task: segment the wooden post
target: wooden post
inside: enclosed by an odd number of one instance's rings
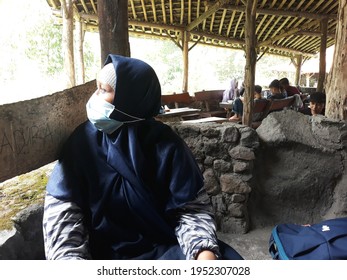
[[[75,76],[74,61],[73,28],[73,7],[72,0],[61,0],[61,4],[63,16],[63,41],[62,46],[63,50],[64,66],[66,78],[65,77],[66,88],[70,88],[76,85]]]
[[[182,31],[182,40],[183,52],[182,50],[183,56],[183,65],[184,69],[183,74],[183,80],[182,91],[184,92],[188,92],[188,87],[189,69],[189,37],[190,35],[188,31],[184,31],[183,33]]]
[[[326,73],[326,55],[327,41],[328,25],[328,21],[329,20],[326,19],[322,20],[320,25],[321,27],[321,43],[320,47],[319,74],[317,89],[318,92],[322,92],[324,88],[324,85]]]
[[[335,42],[336,42],[335,47],[333,61],[333,66],[328,76],[326,89],[327,97],[326,108],[325,113],[327,117],[334,119],[338,119],[342,120],[347,121],[347,88],[346,84],[347,70],[347,61],[346,57],[347,51],[347,28],[346,30],[347,22],[347,0],[339,0],[339,14],[336,33]]]
[[[128,28],[128,1],[120,0],[97,0],[98,10],[98,14],[99,30],[101,50],[101,60],[102,66],[106,59],[107,55],[111,53],[126,56],[130,56],[130,50]]]
[[[302,55],[299,55],[299,54],[294,57],[296,58],[292,58],[292,62],[296,69],[295,78],[294,84],[300,86],[301,69],[303,63],[303,59]]]
[[[76,41],[78,45],[77,46],[77,52],[78,60],[77,58],[79,77],[79,84],[84,84],[85,82],[85,74],[84,55],[83,46],[85,31],[83,27],[83,23],[80,18],[77,22],[76,20]]]
[[[242,120],[243,124],[251,127],[252,123],[253,108],[254,100],[254,92],[255,74],[257,54],[256,53],[256,38],[255,34],[256,26],[256,11],[257,1],[247,0],[246,5],[246,14],[245,35],[246,55],[245,78],[245,89],[243,105],[243,118]]]

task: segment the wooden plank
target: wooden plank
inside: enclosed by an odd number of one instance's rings
[[[245,12],[241,12],[241,14],[240,14],[235,27],[233,37],[236,38],[237,36],[236,37],[238,29],[238,28],[242,20],[244,13]]]
[[[225,18],[227,12],[228,11],[224,9],[223,12],[221,21],[220,21],[218,33],[220,35],[222,35],[222,32],[224,24]]]
[[[318,22],[316,21],[312,21],[308,23],[292,29],[282,32],[282,33],[267,40],[261,42],[260,41],[259,46],[269,45],[267,44],[272,43],[280,39],[296,33],[299,31],[306,29],[308,29],[313,26],[318,24]]]
[[[136,10],[135,8],[134,1],[133,0],[129,0],[131,5],[132,15],[133,13],[133,17],[136,21],[137,17]]]
[[[227,122],[228,120],[227,118],[217,117],[205,117],[207,118],[202,118],[191,120],[181,121],[181,123],[186,124],[194,124],[203,123],[214,122],[218,123]]]
[[[232,14],[228,27],[227,32],[227,37],[229,37],[230,33],[234,20],[236,12],[237,11],[233,11]]]
[[[156,7],[155,4],[155,0],[151,0],[151,2],[152,6],[151,4],[153,16],[153,21],[155,22],[159,21],[157,19]]]
[[[56,160],[63,144],[67,138],[78,125],[87,120],[85,105],[96,88],[95,80],[86,84],[75,87],[49,95],[33,99],[10,104],[0,105],[0,129],[1,133],[0,138],[0,182],[18,175],[31,171]]]
[[[181,0],[181,7],[180,20],[180,24],[183,25],[184,23],[184,19],[185,5],[185,1],[183,0]]]
[[[218,10],[224,5],[230,1],[228,0],[217,0],[214,4],[210,6],[206,12],[199,17],[197,18],[191,23],[187,25],[187,30],[190,31],[196,27],[205,20],[213,14]]]
[[[333,19],[337,19],[337,14],[331,14],[308,12],[304,12],[301,10],[297,10],[300,9],[300,4],[296,9],[296,11],[287,10],[279,9],[263,9],[261,8],[257,9],[257,14],[269,15],[280,16],[285,16],[297,18],[302,18],[315,19],[320,20],[327,17]],[[244,12],[246,7],[242,6],[232,5],[228,5],[222,8],[224,8],[230,10]]]
[[[161,0],[161,4],[162,12],[163,20],[164,24],[167,24],[166,14],[165,1],[166,0]]]
[[[144,17],[145,21],[147,22],[148,21],[146,8],[145,5],[144,0],[141,0],[141,4]]]
[[[182,93],[179,93],[166,95],[162,95],[161,98],[161,104],[163,105],[167,105],[172,104],[174,103],[176,108],[180,107],[179,106],[179,104],[183,104],[186,106],[190,105],[192,102],[192,98],[187,91]]]
[[[96,6],[94,2],[94,0],[90,0],[93,10],[94,13],[97,14],[97,11]]]
[[[209,90],[205,91],[199,91],[194,93],[195,99],[197,101],[212,101],[210,100],[217,101],[221,101],[223,97],[223,94],[224,90]]]

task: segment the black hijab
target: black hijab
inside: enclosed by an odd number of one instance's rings
[[[109,54],[106,63],[113,63],[116,73],[115,99],[114,104],[117,109],[145,120],[123,125],[109,136],[98,130],[88,121],[77,128],[67,141],[47,186],[48,193],[60,200],[72,201],[81,207],[89,233],[89,239],[92,256],[98,259],[125,259],[140,258],[152,259],[161,258],[164,253],[161,248],[170,248],[170,246],[178,246],[174,231],[176,224],[176,211],[188,202],[196,198],[198,192],[203,186],[203,177],[189,149],[180,137],[166,125],[153,119],[160,109],[160,85],[154,70],[147,64],[139,60]],[[120,121],[128,120],[125,114],[117,112],[111,116]],[[177,254],[174,258],[182,258],[179,248]]]

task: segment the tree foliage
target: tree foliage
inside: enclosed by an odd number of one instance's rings
[[[63,71],[62,41],[62,25],[55,25],[52,20],[49,20],[44,22],[38,23],[36,27],[31,30],[27,33],[28,48],[26,49],[26,53],[27,57],[38,62],[43,73],[50,75],[54,75]]]

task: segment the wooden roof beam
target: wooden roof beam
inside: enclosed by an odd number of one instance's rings
[[[85,12],[88,13],[89,13],[88,7],[87,6],[84,0],[82,0],[80,1],[82,5]]]
[[[313,21],[295,28],[293,28],[286,32],[284,32],[276,36],[262,42],[259,42],[258,46],[263,46],[271,44],[276,41],[285,37],[298,33],[298,32],[309,28],[315,25],[318,25],[319,27],[319,21]]]
[[[189,31],[193,30],[193,29],[205,20],[214,13],[220,9],[226,4],[229,3],[230,0],[217,0],[213,5],[208,8],[208,10],[199,17],[194,20],[194,21],[187,25],[186,30]]]
[[[135,6],[133,0],[130,0],[131,8],[134,20],[135,19],[137,19],[137,16]]]
[[[94,0],[90,0],[94,13],[97,14],[97,11],[96,6],[94,2]]]
[[[301,31],[296,34],[298,35],[302,35],[314,37],[321,37],[322,35],[322,33],[321,32],[305,31]],[[330,38],[335,38],[335,34],[331,33],[327,33],[327,37]]]
[[[280,47],[275,45],[269,44],[270,45],[265,45],[261,47],[266,47],[271,49],[276,50],[283,52],[287,52],[296,55],[301,55],[307,57],[314,57],[317,55],[315,54],[304,52],[290,48]],[[273,53],[272,51],[271,53]]]
[[[227,38],[223,36],[218,35],[210,33],[196,31],[192,31],[191,34],[194,35],[207,38],[213,39],[215,40],[224,41],[231,44],[238,44],[243,45],[245,44],[244,40],[240,39],[232,38]]]
[[[162,11],[163,21],[166,25],[167,24],[166,13],[165,5],[164,0],[162,0],[161,3]]]
[[[49,2],[47,3],[51,5],[49,6],[51,6],[55,9],[56,9],[60,8],[56,5],[55,1],[51,0],[46,0]]]
[[[312,19],[322,19],[326,18],[331,19],[337,19],[337,14],[325,14],[313,13],[296,11],[280,10],[267,9],[263,9],[259,8],[261,9],[257,9],[257,14],[281,16],[300,17]],[[239,11],[243,12],[245,11],[245,7],[244,6],[230,5],[226,5],[222,8],[235,11]]]
[[[185,28],[184,26],[180,26],[174,25],[164,24],[149,22],[145,22],[133,20],[129,20],[128,23],[129,25],[133,25],[138,26],[151,28],[164,29],[175,31],[180,31],[180,32],[185,30]]]
[[[157,17],[155,4],[154,0],[151,0],[152,8],[152,10],[154,22],[157,22]]]

